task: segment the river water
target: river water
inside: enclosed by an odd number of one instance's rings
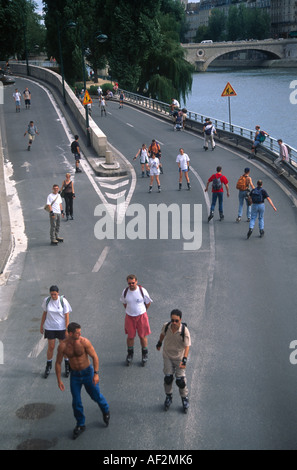
[[[228,81],[238,95],[230,98],[231,106],[231,118],[232,124],[244,127],[248,129],[254,129],[257,124],[276,139],[280,138],[289,145],[297,150],[297,104],[293,104],[293,98],[296,102],[296,90],[294,97],[292,95],[297,87],[289,88],[292,81],[297,80],[297,68],[277,69],[256,68],[246,69],[210,69],[204,73],[194,73],[192,91],[188,96],[186,103],[186,109],[210,117],[229,122],[229,116],[228,97],[220,97]]]

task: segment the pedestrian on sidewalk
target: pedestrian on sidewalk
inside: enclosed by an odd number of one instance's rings
[[[239,199],[238,218],[237,216],[236,222],[240,222],[242,217],[244,201],[246,201],[247,211],[247,221],[249,222],[251,218],[251,204],[249,203],[248,196],[250,192],[250,187],[254,190],[254,186],[252,180],[250,176],[250,168],[245,168],[244,173],[239,179],[236,185],[236,189],[240,190],[239,191],[238,195]]]
[[[183,173],[188,184],[187,185],[189,191],[191,189],[189,175],[188,176],[189,170],[189,164],[190,160],[189,155],[185,153],[183,148],[180,148],[179,153],[176,159],[177,165],[178,163],[179,173],[179,190],[183,189],[182,188],[182,183]]]
[[[79,167],[81,157],[79,143],[78,144],[79,136],[77,135],[74,136],[75,140],[71,143],[71,152],[74,154],[76,171],[78,173],[82,172],[82,171]]]
[[[208,218],[208,223],[212,219],[214,215],[214,210],[218,198],[219,200],[219,210],[220,220],[224,220],[223,205],[223,196],[224,192],[223,185],[226,187],[227,197],[230,197],[228,180],[222,173],[222,167],[218,166],[216,169],[216,173],[211,176],[208,181],[206,185],[205,192],[207,192],[210,183],[212,183],[212,201],[210,210],[210,214]]]
[[[71,220],[73,220],[73,200],[75,197],[74,186],[70,173],[66,173],[65,178],[65,179],[62,184],[61,189],[61,196],[63,193],[63,196],[62,196],[65,200],[65,205],[66,219],[68,222],[70,216]]]
[[[150,174],[150,168],[148,162],[149,162],[148,157],[148,152],[146,144],[142,144],[142,146],[138,151],[133,159],[134,160],[136,160],[138,156],[139,156],[142,172],[142,178],[144,178],[145,172],[146,169],[146,174],[149,178]]]
[[[172,392],[174,376],[175,375],[176,381],[182,401],[183,409],[186,414],[189,406],[189,395],[186,377],[186,368],[191,341],[190,334],[186,324],[182,322],[182,313],[178,308],[171,311],[171,320],[163,325],[159,340],[156,346],[157,350],[160,351],[164,341],[163,349],[164,375],[164,386],[166,397],[164,405],[166,412],[172,403]]]
[[[15,89],[15,93],[14,91],[13,96],[16,108],[16,112],[20,112],[21,100],[21,93],[17,90],[19,89]]]
[[[283,165],[285,162],[289,162],[289,154],[287,146],[284,144],[282,139],[278,139],[279,151],[279,157],[276,158],[274,162],[275,167],[276,166],[279,175],[283,174],[285,171],[284,167],[283,169]]]
[[[204,138],[204,150],[207,151],[209,146],[209,141],[211,142],[212,152],[215,148],[215,144],[216,146],[214,139],[214,134],[217,135],[216,129],[212,123],[212,121],[208,120],[210,121],[205,122],[205,124],[203,128]]]
[[[69,315],[72,311],[70,304],[64,296],[59,294],[59,289],[55,284],[49,288],[50,295],[44,298],[42,305],[43,314],[42,316],[40,328],[40,333],[44,335],[44,338],[48,340],[47,357],[47,361],[44,376],[44,378],[47,378],[52,368],[52,361],[55,347],[56,339],[60,342],[65,340],[67,328],[69,323]],[[69,377],[69,362],[67,356],[64,356],[65,362],[65,376]]]
[[[160,170],[160,164],[159,160],[156,156],[155,153],[152,153],[149,159],[149,163],[148,163],[150,170],[150,180],[149,193],[151,193],[152,192],[153,182],[155,178],[158,186],[158,191],[160,194],[161,190],[160,179],[159,180]]]
[[[29,139],[28,143],[28,147],[27,150],[30,151],[31,147],[36,135],[39,135],[38,129],[37,128],[33,121],[30,121],[28,125],[27,131],[24,134],[24,138],[28,133],[28,139]]]
[[[58,184],[53,184],[52,192],[48,195],[47,200],[47,204],[49,207],[50,229],[50,235],[51,245],[57,246],[59,242],[63,242],[63,238],[59,236],[61,217],[64,218],[64,212],[62,204],[62,199],[59,193],[59,188]]]
[[[128,366],[131,364],[134,354],[134,344],[136,333],[138,334],[142,350],[142,365],[145,365],[148,359],[148,341],[147,337],[151,332],[148,318],[147,311],[150,306],[152,301],[146,289],[138,284],[137,277],[133,274],[129,274],[127,278],[128,287],[123,290],[120,300],[123,304],[126,312],[125,321],[125,332],[127,335],[127,353],[126,362]]]
[[[276,212],[277,210],[267,192],[262,188],[263,184],[262,180],[258,180],[256,188],[252,189],[250,196],[252,203],[251,218],[249,226],[249,230],[247,234],[247,238],[249,239],[253,231],[257,217],[258,217],[259,229],[261,239],[264,235],[264,220],[265,206],[264,202],[265,198]]]
[[[99,358],[92,344],[88,339],[81,336],[81,326],[77,323],[73,322],[68,325],[68,335],[65,340],[59,346],[55,365],[55,369],[59,388],[61,391],[65,391],[65,387],[61,379],[61,365],[64,354],[69,358],[70,366],[70,388],[72,396],[72,405],[74,416],[76,420],[76,425],[73,431],[73,439],[76,439],[86,429],[85,418],[81,396],[81,391],[83,384],[85,389],[93,401],[97,403],[102,413],[104,423],[108,426],[110,418],[110,410],[107,401],[100,391],[99,384]],[[93,365],[91,365],[89,357],[92,359]]]

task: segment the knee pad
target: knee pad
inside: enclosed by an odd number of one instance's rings
[[[179,387],[177,388],[184,389],[186,386],[186,382],[184,377],[179,377],[177,378],[176,379],[176,385]]]
[[[173,375],[166,375],[164,378],[164,383],[167,385],[171,385],[173,381]]]

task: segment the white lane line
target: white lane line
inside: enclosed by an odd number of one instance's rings
[[[209,283],[209,287],[212,288],[214,276],[215,262],[215,237],[214,226],[213,222],[208,224],[209,226],[210,251],[209,262],[208,277]],[[191,172],[192,172],[197,179],[201,187],[203,192],[208,213],[209,213],[211,204],[210,201],[209,196],[207,192],[205,192],[205,185],[199,174],[198,174],[194,168],[190,167]]]
[[[126,186],[129,182],[129,180],[125,180],[127,181],[119,182],[121,183],[112,184],[101,182],[99,183],[101,187],[107,188],[110,189],[119,189],[121,187]]]
[[[110,199],[119,199],[124,198],[126,191],[127,190],[117,193],[113,194],[115,193],[107,193],[106,191],[106,196]]]
[[[130,124],[131,123],[126,123],[126,125],[132,128],[134,128],[134,125]]]
[[[92,271],[93,273],[97,273],[101,268],[107,256],[110,249],[110,247],[105,247],[99,257],[99,258],[96,263]]]
[[[43,336],[35,346],[31,352],[29,353],[28,358],[37,358],[39,354],[40,354],[47,344],[47,338],[46,340]]]

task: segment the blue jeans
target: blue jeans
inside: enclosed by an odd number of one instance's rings
[[[250,230],[254,228],[257,217],[258,217],[259,221],[259,230],[263,230],[264,228],[264,220],[265,204],[263,203],[259,204],[252,204],[251,214],[251,218],[249,226]]]
[[[247,191],[243,191],[239,190],[239,202],[238,217],[242,217],[243,211],[243,207]],[[247,211],[247,219],[250,219],[251,217],[251,206],[249,206],[247,201],[246,199]]]
[[[219,199],[219,213],[222,214],[223,214],[223,192],[213,192],[212,195],[212,202],[210,211],[213,212],[214,212],[215,207],[217,199]]]
[[[99,406],[103,414],[104,413],[108,413],[109,409],[109,405],[104,397],[100,392],[99,385],[94,385],[93,381],[94,371],[93,367],[90,365],[89,367],[80,371],[76,371],[72,370],[70,378],[70,385],[72,396],[72,404],[74,415],[77,421],[77,426],[85,426],[85,419],[81,397],[81,390],[83,384],[91,399],[95,401]]]

